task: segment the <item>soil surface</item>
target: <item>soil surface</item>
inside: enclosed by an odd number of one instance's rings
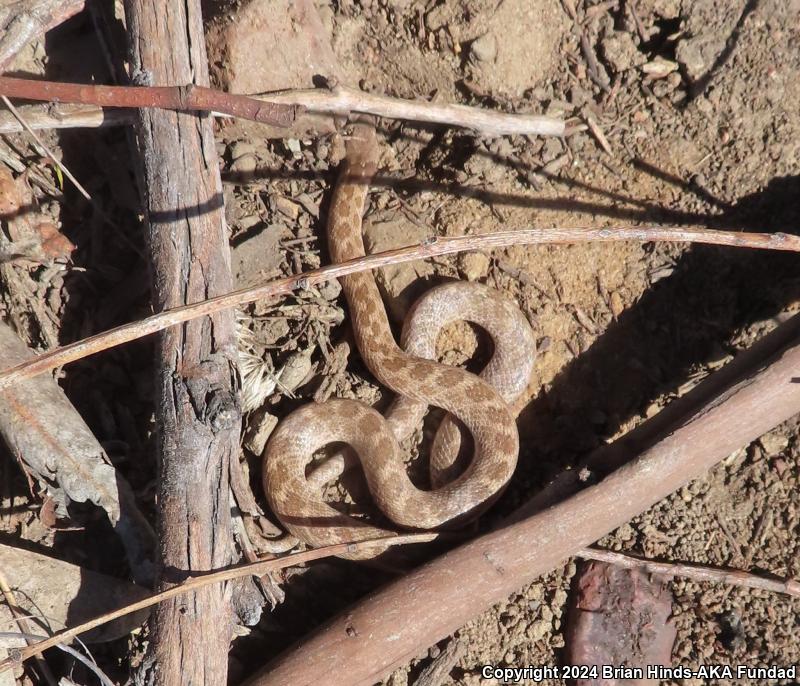
[[[634,223],[697,223],[740,230],[797,232],[800,185],[800,2],[779,0],[342,0],[317,3],[344,80],[373,92],[565,117],[582,129],[562,140],[519,137],[486,140],[458,131],[381,121],[382,171],[371,194],[364,231],[369,252],[407,245],[433,235],[454,236],[533,226],[616,226]],[[500,502],[477,523],[486,531],[564,469],[659,411],[800,309],[800,273],[797,256],[679,244],[606,243],[594,245],[519,247],[395,266],[377,274],[393,322],[398,327],[415,296],[435,284],[456,278],[487,283],[514,298],[535,331],[538,355],[528,403],[520,416],[520,467]],[[136,187],[124,130],[47,135],[96,199],[92,206],[68,188],[63,195],[31,182],[41,214],[77,246],[70,263],[55,269],[1,263],[0,313],[39,348],[66,342],[148,314],[147,275],[142,257]],[[600,546],[666,560],[688,561],[799,578],[800,449],[795,418],[729,457],[714,470],[599,542]],[[240,312],[246,414],[242,458],[261,506],[259,454],[274,423],[302,403],[347,396],[384,408],[391,395],[377,384],[354,351],[347,308],[337,283],[331,283],[280,301],[256,303]],[[307,270],[329,262],[323,229],[341,146],[334,136],[267,141],[221,125],[218,140],[237,285]],[[678,580],[666,584],[673,594],[674,665],[726,664],[787,665],[800,663],[799,600],[762,591]],[[563,661],[567,612],[575,564],[571,561],[490,610],[386,679],[393,686],[409,685],[452,641],[460,644],[443,684],[481,684],[481,666],[554,665]],[[152,347],[146,339],[66,369],[63,387],[134,487],[143,511],[153,514]],[[234,683],[364,593],[394,577],[400,570],[334,560],[283,574],[270,591],[277,605],[233,644],[231,678]],[[72,513],[79,530],[48,521],[40,496],[32,497],[13,460],[2,458],[0,539],[56,548],[54,554],[108,573],[126,575],[123,557],[108,556],[97,544],[118,545],[89,507]],[[79,17],[22,56],[20,71],[72,79],[110,79],[93,24]],[[466,323],[449,327],[439,340],[441,360],[474,368],[488,353],[484,334]],[[20,134],[0,144],[2,154],[22,161],[55,186],[54,172]],[[101,647],[97,655],[113,676],[123,677],[142,638]],[[278,528],[267,514],[244,521],[256,552],[264,552]],[[424,458],[432,427],[428,421],[408,450],[412,467]]]

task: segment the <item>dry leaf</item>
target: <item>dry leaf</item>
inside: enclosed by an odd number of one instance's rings
[[[76,246],[65,236],[62,234],[56,225],[49,221],[43,221],[34,226],[34,233],[38,236],[44,256],[49,259],[66,258],[70,256]]]
[[[17,185],[11,172],[7,167],[0,165],[0,217],[6,217],[15,215],[19,210],[22,203],[19,195]]]
[[[0,434],[14,456],[39,483],[44,491],[54,499],[56,515],[66,517],[68,503],[89,501],[103,508],[125,547],[131,568],[137,581],[148,582],[152,575],[152,559],[155,537],[148,523],[138,509],[130,486],[113,466],[98,441],[52,377],[45,375],[22,381],[0,393]],[[32,357],[32,353],[8,326],[0,322],[0,367],[7,368]]]

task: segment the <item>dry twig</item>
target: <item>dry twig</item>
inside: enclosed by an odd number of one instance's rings
[[[790,579],[772,578],[751,573],[741,570],[719,568],[692,563],[680,562],[661,562],[615,551],[593,548],[586,548],[576,553],[577,557],[605,562],[628,569],[640,568],[650,574],[672,577],[680,576],[696,581],[704,581],[757,589],[789,595],[793,597],[800,597],[800,582]]]
[[[32,100],[126,108],[155,107],[183,111],[207,111],[284,127],[291,125],[300,110],[343,115],[354,113],[370,114],[388,118],[457,126],[488,135],[504,135],[515,134],[561,136],[565,134],[565,124],[561,119],[527,114],[511,114],[455,104],[443,104],[407,100],[366,93],[339,84],[328,88],[276,92],[253,97],[227,93],[194,85],[154,87],[93,86],[89,85],[29,80],[0,76],[0,94]]]
[[[673,226],[651,226],[647,227],[526,229],[460,237],[434,238],[421,244],[404,247],[309,271],[299,275],[278,279],[189,305],[174,308],[152,316],[41,354],[35,358],[0,372],[0,390],[21,379],[29,378],[99,352],[163,330],[180,323],[259,300],[309,288],[320,283],[349,274],[420,259],[465,251],[486,250],[512,245],[533,244],[565,244],[627,240],[643,242],[663,241],[678,242],[693,242],[727,246],[800,252],[800,237],[783,233],[765,234]]]

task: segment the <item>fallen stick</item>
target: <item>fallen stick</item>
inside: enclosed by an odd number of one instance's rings
[[[719,461],[800,411],[800,345],[795,337],[793,344],[703,405],[649,449],[602,480],[562,502],[517,523],[509,525],[447,553],[365,599],[280,656],[247,682],[248,686],[273,686],[286,683],[302,686],[346,683],[350,686],[368,686],[539,576],[559,567],[565,560],[694,479],[703,475]]]
[[[344,275],[424,258],[473,250],[485,250],[519,244],[567,244],[627,240],[643,242],[661,241],[691,242],[738,247],[800,252],[800,237],[783,233],[765,234],[673,226],[651,226],[647,227],[524,229],[470,236],[433,238],[423,243],[378,253],[365,257],[312,270],[299,275],[274,280],[188,305],[173,308],[149,317],[41,354],[34,359],[0,371],[0,390],[21,379],[29,378],[99,352],[146,336],[184,322],[262,299],[307,289],[318,284]]]
[[[671,577],[684,577],[694,581],[710,582],[769,591],[788,595],[794,597],[800,597],[800,582],[792,579],[786,579],[757,575],[743,570],[719,568],[689,562],[665,562],[652,560],[630,554],[595,548],[586,548],[576,553],[576,557],[604,562],[628,569],[641,569],[650,574]]]
[[[352,113],[370,114],[387,118],[457,126],[487,135],[528,135],[563,136],[566,131],[565,121],[556,118],[526,114],[513,114],[454,104],[444,104],[407,100],[371,94],[340,85],[317,89],[285,91],[260,95],[256,97],[228,93],[195,85],[155,87],[151,86],[102,86],[0,77],[0,94],[22,99],[123,108],[162,108],[180,111],[208,111],[219,115],[238,117],[280,127],[289,127],[301,111],[348,115]]]

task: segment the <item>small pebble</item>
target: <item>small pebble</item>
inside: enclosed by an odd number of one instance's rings
[[[470,59],[475,63],[492,63],[496,60],[497,54],[497,39],[493,34],[488,33],[473,41],[470,48]]]
[[[458,260],[459,270],[463,277],[470,281],[476,281],[487,276],[489,271],[490,265],[489,257],[483,253],[477,252],[469,252],[467,253],[461,253]]]

